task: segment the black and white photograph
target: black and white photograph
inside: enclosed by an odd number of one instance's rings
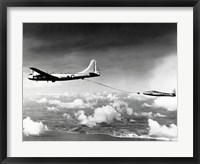
[[[162,141],[171,142],[178,141],[177,106],[177,98],[178,94],[177,87],[177,23],[132,23],[23,23],[23,107],[22,111],[23,117],[22,123],[23,141]]]

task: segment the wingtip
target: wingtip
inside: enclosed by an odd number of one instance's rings
[[[37,70],[37,68],[31,67],[28,68],[34,71],[35,70]]]

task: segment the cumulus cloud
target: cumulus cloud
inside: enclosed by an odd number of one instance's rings
[[[121,100],[116,99],[116,101],[115,99],[113,103],[110,104],[120,113],[127,113],[128,115],[132,115],[133,111],[133,109],[128,107],[128,103],[125,102]]]
[[[112,122],[114,118],[115,119],[120,120],[120,116],[121,116],[112,106],[108,105],[106,106],[105,106],[95,109],[94,114],[94,118],[93,116],[94,120],[98,123],[105,122]]]
[[[170,111],[174,111],[177,110],[177,98],[175,97],[159,97],[155,99],[154,100],[152,104],[144,103],[141,105],[144,107],[153,107],[157,108],[159,107],[164,108]]]
[[[81,99],[75,99],[74,101],[70,102],[62,102],[59,100],[49,100],[49,103],[52,105],[56,105],[62,108],[93,108],[91,104],[90,103],[86,103]]]
[[[53,111],[55,112],[59,111],[59,109],[55,107],[47,107],[48,112],[49,111]]]
[[[133,113],[133,109],[128,107],[127,109],[126,107],[126,111],[128,115],[132,115]]]
[[[107,98],[111,101],[118,99],[117,98],[117,96],[111,93],[110,92],[107,96]]]
[[[124,110],[128,107],[128,103],[125,102],[121,100],[114,100],[114,102],[112,104],[113,107],[117,109],[116,110],[119,112],[121,112],[126,111]]]
[[[67,103],[68,108],[90,108],[93,107],[89,104],[83,102],[83,100],[79,99],[75,99],[73,102],[69,103]]]
[[[151,119],[149,119],[148,122],[150,128],[149,133],[150,136],[163,137],[170,138],[168,139],[173,139],[177,138],[177,126],[175,124],[171,124],[168,128],[166,125],[160,125],[158,122]]]
[[[154,107],[162,107],[170,111],[174,111],[177,110],[177,98],[175,97],[161,97],[156,99],[155,99],[153,104],[151,105]]]
[[[92,116],[86,116],[84,111],[82,110],[81,110],[76,113],[75,114],[75,115],[80,122],[80,124],[89,126],[90,127],[96,126],[96,123]]]
[[[114,101],[112,102],[111,102],[107,105],[99,107],[95,109],[93,114],[88,116],[84,113],[86,112],[82,110],[80,110],[74,114],[80,122],[80,124],[82,124],[86,125],[90,127],[96,126],[97,123],[101,123],[105,122],[106,123],[110,123],[114,120],[121,120],[122,115],[126,114],[128,115],[132,115],[133,113],[133,109],[128,107],[128,103],[125,102],[121,100],[117,99],[116,98],[116,97],[111,94],[109,94],[107,95],[112,97],[110,100]]]
[[[91,127],[95,126],[98,123],[103,123],[101,122],[109,123],[113,121],[115,119],[120,120],[121,118],[121,116],[112,106],[108,105],[107,106],[99,107],[101,108],[96,108],[93,115],[87,116],[86,116],[84,111],[82,110],[78,111],[75,115],[80,122],[80,123],[88,126]]]
[[[38,103],[47,103],[49,101],[45,98],[41,98],[41,99],[35,101]]]
[[[33,119],[32,121],[30,117],[26,117],[23,121],[23,131],[24,135],[28,136],[31,135],[36,135],[38,136],[46,131],[48,131],[48,127],[41,122],[34,122]]]

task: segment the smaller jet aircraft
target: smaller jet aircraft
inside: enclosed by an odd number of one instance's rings
[[[172,93],[168,93],[156,91],[152,90],[153,91],[147,91],[143,92],[144,95],[153,96],[164,96],[175,97],[176,95],[176,93],[175,88]],[[138,92],[138,94],[139,94],[139,93]]]
[[[79,79],[90,78],[100,76],[100,72],[97,66],[97,64],[95,60],[91,60],[91,61],[88,67],[84,70],[80,72],[76,73],[57,74],[52,73],[50,74],[42,71],[36,68],[31,67],[29,68],[33,71],[32,74],[29,74],[28,77],[29,80],[40,81],[53,81],[51,82],[60,81],[74,80]]]

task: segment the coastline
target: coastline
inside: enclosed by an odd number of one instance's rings
[[[93,133],[95,134],[79,133],[72,133],[62,132],[48,131],[44,133],[46,134],[42,134],[39,136],[23,136],[23,141],[55,141],[59,142],[60,141],[165,141],[167,140],[163,140],[149,137],[150,138],[144,137],[132,137],[118,136],[114,136],[110,134],[102,134],[104,133],[99,134]]]

